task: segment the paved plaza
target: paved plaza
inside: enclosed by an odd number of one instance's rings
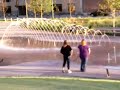
[[[88,78],[92,78],[96,79],[94,78],[104,79],[115,79],[120,80],[120,70],[110,70],[110,77],[108,78],[106,72],[106,68],[105,70],[104,66],[100,66],[88,65],[87,68],[86,72],[80,72],[79,69],[79,63],[73,62],[71,62],[71,69],[73,72],[69,74],[69,73],[65,72],[67,73],[62,73],[61,69],[62,63],[62,61],[58,60],[59,61],[49,60],[40,61],[42,60],[38,61],[32,62],[27,62],[19,64],[13,65],[4,66],[0,66],[0,77],[15,77],[13,76],[18,77],[36,77],[47,76],[51,76],[55,77],[53,76],[66,77],[73,77]]]

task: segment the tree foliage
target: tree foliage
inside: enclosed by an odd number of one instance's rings
[[[69,12],[73,13],[74,11],[75,13],[75,6],[72,2],[71,4],[69,4],[68,8]]]
[[[30,10],[34,11],[36,13],[37,12],[41,14],[42,17],[43,13],[48,13],[52,11],[52,0],[31,0],[29,6]]]
[[[1,0],[0,2],[0,6],[2,10],[4,18],[5,18],[6,15],[5,15],[8,8],[6,4],[6,0]]]
[[[120,9],[120,0],[102,0],[104,1],[100,4],[100,8],[105,10],[109,10],[110,11],[113,18],[113,27],[114,37],[115,35],[115,31],[116,23],[116,19],[115,21],[116,14]]]
[[[103,0],[99,5],[100,9],[110,11],[108,12],[114,13],[120,10],[120,0]]]

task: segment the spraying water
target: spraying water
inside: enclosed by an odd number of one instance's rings
[[[18,52],[30,53],[50,53],[51,55],[51,50],[53,50],[54,56],[56,56],[51,58],[58,59],[59,56],[58,51],[59,53],[59,48],[61,47],[64,40],[68,40],[68,41],[75,50],[77,46],[83,38],[89,43],[92,50],[92,52],[91,59],[95,59],[98,56],[97,60],[94,61],[94,63],[99,64],[104,61],[104,63],[107,59],[109,61],[106,63],[110,63],[111,57],[113,56],[115,60],[116,64],[118,62],[117,59],[119,55],[117,55],[120,51],[119,47],[115,45],[114,50],[110,47],[113,47],[111,42],[113,42],[113,40],[104,33],[103,33],[99,30],[90,29],[86,27],[80,26],[82,25],[69,24],[60,20],[55,20],[42,18],[30,18],[26,19],[18,19],[17,21],[11,22],[9,26],[3,31],[2,32],[0,43],[1,44],[1,48],[8,51],[13,52],[13,51]],[[46,54],[47,56],[44,57],[46,59],[50,59],[48,56],[49,54]],[[106,54],[108,54],[107,58],[106,55]],[[32,54],[28,56],[32,56]],[[113,37],[116,38],[118,37]],[[119,44],[118,42],[117,44]],[[117,51],[116,49],[117,47]],[[44,56],[40,56],[42,57]],[[92,60],[91,61],[92,63]]]

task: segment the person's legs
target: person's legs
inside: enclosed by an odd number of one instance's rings
[[[70,61],[69,57],[66,58],[67,62],[67,65],[68,73],[72,73],[72,71],[70,69]]]
[[[63,63],[62,70],[63,74],[65,71],[66,59],[65,55],[63,58]]]
[[[63,67],[65,67],[66,63],[66,59],[64,55],[63,60]]]
[[[66,60],[67,62],[67,68],[69,71],[70,67],[70,60],[67,56]]]
[[[81,67],[80,68],[81,72],[84,72],[86,69],[86,63],[87,59],[85,58],[81,58]]]

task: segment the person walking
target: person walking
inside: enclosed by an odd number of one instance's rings
[[[86,64],[88,59],[88,55],[89,56],[91,51],[88,45],[87,46],[87,42],[83,39],[82,38],[80,45],[78,46],[79,52],[79,56],[81,60],[80,70],[81,72],[85,72],[86,68]]]
[[[62,55],[63,53],[63,62],[62,71],[64,74],[65,70],[65,66],[67,62],[67,65],[68,73],[72,73],[72,71],[70,69],[70,58],[72,55],[73,51],[70,45],[69,46],[67,40],[64,40],[63,46],[62,46],[60,51],[61,53]]]

